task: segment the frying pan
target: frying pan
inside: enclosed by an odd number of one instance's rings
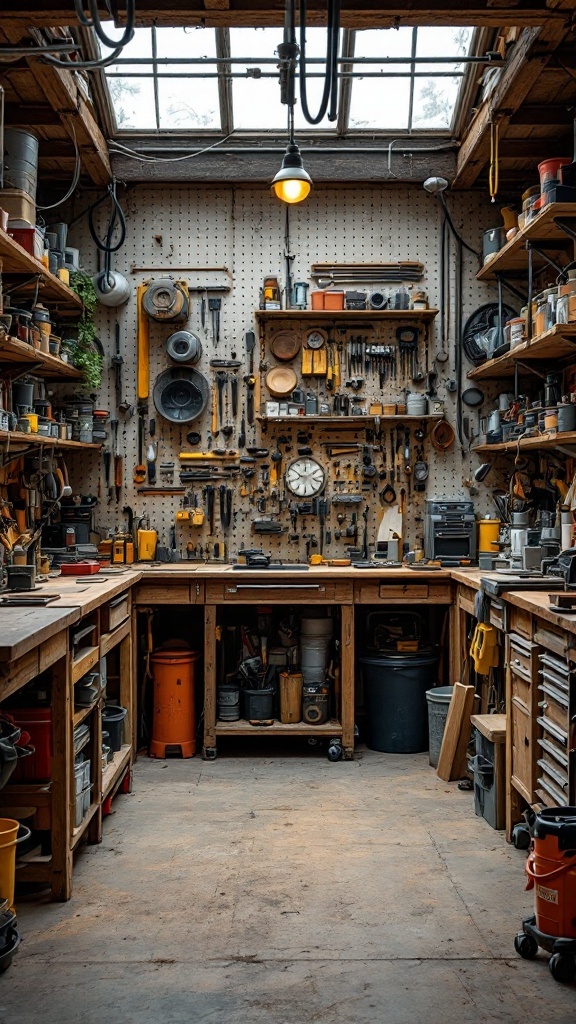
[[[474,387],[470,387],[463,392],[461,397],[465,405],[472,408],[478,407],[483,404],[485,396],[483,392],[478,388]]]

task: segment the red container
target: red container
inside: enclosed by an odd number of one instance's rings
[[[30,735],[30,742],[35,748],[35,753],[20,760],[11,781],[34,782],[43,782],[51,779],[52,771],[52,708],[34,707],[32,708],[13,708],[10,712],[16,724]]]
[[[63,563],[60,567],[60,571],[62,576],[92,575],[98,572],[100,568],[100,562],[93,560],[86,560],[86,561],[74,563]]]
[[[559,178],[559,169],[571,162],[571,158],[568,157],[564,158],[552,158],[539,163],[538,168],[540,179],[541,190],[543,191],[546,183],[552,180],[557,181]]]
[[[545,808],[538,812],[533,829],[533,848],[526,863],[525,870],[529,880],[526,888],[534,888],[536,925],[540,931],[550,936],[576,939],[576,807],[566,807]]]
[[[8,234],[32,256],[38,259],[42,257],[42,236],[35,227],[29,228],[10,228]]]

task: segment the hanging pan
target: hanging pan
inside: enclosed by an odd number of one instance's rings
[[[185,282],[175,281],[169,278],[152,281],[144,293],[142,300],[142,304],[146,313],[151,319],[161,322],[183,322],[188,318],[189,310],[188,288]]]
[[[295,372],[292,368],[285,366],[276,366],[269,370],[266,376],[266,386],[271,394],[277,397],[287,397],[293,392],[297,385],[298,378]]]
[[[498,303],[489,303],[480,307],[468,318],[462,333],[462,344],[465,354],[476,367],[492,356],[499,343]],[[517,317],[517,311],[504,304],[502,311],[502,326],[509,320]]]
[[[167,340],[166,345],[167,353],[172,360],[179,363],[186,363],[195,364],[200,360],[202,353],[202,347],[200,339],[195,333],[185,330],[180,330],[171,335]]]
[[[299,337],[295,332],[286,330],[277,333],[272,340],[270,346],[270,350],[273,356],[280,362],[290,362],[297,356],[301,348],[301,342]]]
[[[475,408],[482,405],[485,397],[483,392],[479,388],[471,387],[462,392],[462,402],[470,408]]]
[[[199,417],[206,408],[210,392],[208,381],[201,373],[193,368],[183,367],[174,367],[163,372],[156,380],[153,392],[153,399],[155,407],[159,414],[171,422],[178,423],[188,423]]]

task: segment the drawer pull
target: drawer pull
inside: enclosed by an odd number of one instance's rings
[[[109,603],[109,608],[111,609],[116,607],[123,602],[127,600],[127,594],[123,594],[112,600]]]
[[[540,701],[542,702],[538,702],[538,707],[545,709],[549,707],[549,706],[548,702],[544,701]]]
[[[307,590],[324,591],[325,588],[317,584],[258,584],[241,584],[231,587],[226,587],[226,593],[233,594],[241,590]]]

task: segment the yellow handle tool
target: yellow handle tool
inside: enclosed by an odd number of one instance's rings
[[[149,323],[144,311],[142,303],[143,296],[146,290],[146,285],[138,285],[137,290],[137,397],[140,402],[148,399],[150,378],[149,363]]]

